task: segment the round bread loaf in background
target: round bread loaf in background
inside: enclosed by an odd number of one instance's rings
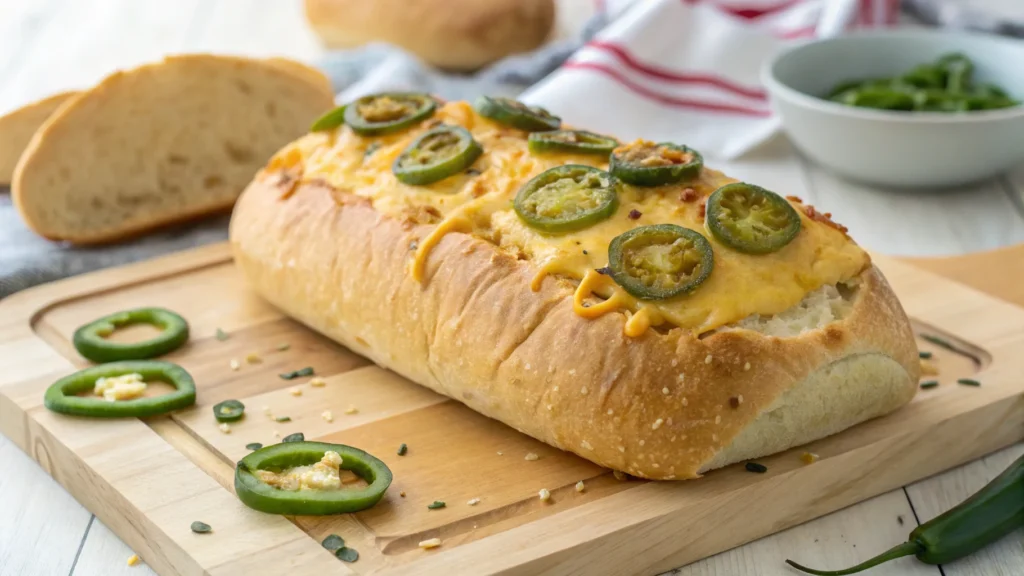
[[[549,37],[555,21],[555,0],[305,0],[306,16],[314,30],[329,48],[351,48],[373,42],[385,42],[408,50],[429,64],[444,69],[462,71],[474,70],[507,56],[537,48]]]

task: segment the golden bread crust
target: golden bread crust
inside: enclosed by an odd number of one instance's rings
[[[624,336],[625,314],[616,311],[591,320],[577,316],[572,307],[573,283],[558,277],[547,277],[536,293],[529,288],[537,267],[469,234],[449,232],[429,254],[422,285],[408,273],[414,245],[433,228],[379,214],[367,200],[338,193],[322,182],[302,184],[288,197],[279,174],[265,173],[250,185],[235,207],[230,234],[237,264],[257,291],[291,316],[387,368],[545,442],[611,468],[650,479],[694,478],[705,470],[813,440],[893,410],[910,400],[916,390],[919,367],[916,347],[907,317],[878,269],[863,272],[849,312],[843,319],[793,337],[781,338],[747,330],[727,330],[696,337],[686,330],[648,331],[638,339]]]

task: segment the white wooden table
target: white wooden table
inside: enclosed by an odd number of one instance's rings
[[[305,25],[298,0],[0,0],[0,113],[51,93],[89,85],[116,68],[131,66],[175,52],[210,51],[257,56],[280,55],[313,62],[322,50]],[[1024,242],[1024,166],[1004,177],[961,190],[929,195],[875,189],[840,181],[797,155],[781,137],[744,161],[718,166],[730,173],[806,199],[822,209],[836,213],[855,238],[870,249],[888,254],[921,256],[960,254]],[[841,566],[855,563],[902,540],[917,523],[927,521],[975,492],[1024,451],[1024,442],[983,459],[675,571],[682,575],[795,575],[782,561],[790,556],[815,566]],[[126,560],[133,552],[7,439],[0,435],[0,576],[105,576],[153,574],[146,565],[127,567]],[[905,558],[870,572],[875,575],[966,576],[1018,576],[1024,573],[1024,535],[1022,531],[969,558],[939,569]],[[1003,4],[1008,11],[1019,10],[1018,0],[988,0],[983,4]],[[582,0],[563,0],[574,5]]]

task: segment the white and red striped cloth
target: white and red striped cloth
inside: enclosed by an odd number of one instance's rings
[[[611,23],[556,71],[520,96],[524,102],[540,105],[561,116],[566,123],[626,139],[641,138],[685,144],[712,158],[734,159],[772,136],[778,128],[758,77],[763,62],[786,44],[815,36],[827,2],[838,0],[608,0],[599,4],[615,16]],[[846,28],[895,25],[900,0],[856,0],[860,3],[850,13]]]

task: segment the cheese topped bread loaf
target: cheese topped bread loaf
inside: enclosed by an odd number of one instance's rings
[[[277,153],[243,195],[232,216],[231,237],[238,265],[259,293],[292,316],[380,364],[539,439],[610,468],[651,479],[694,478],[704,471],[811,441],[898,408],[914,395],[919,371],[916,347],[906,316],[880,273],[842,227],[793,196],[788,198],[705,167],[699,153],[681,145],[640,141],[624,144],[606,136],[566,129],[548,112],[499,98],[441,104],[419,94],[365,97]]]

